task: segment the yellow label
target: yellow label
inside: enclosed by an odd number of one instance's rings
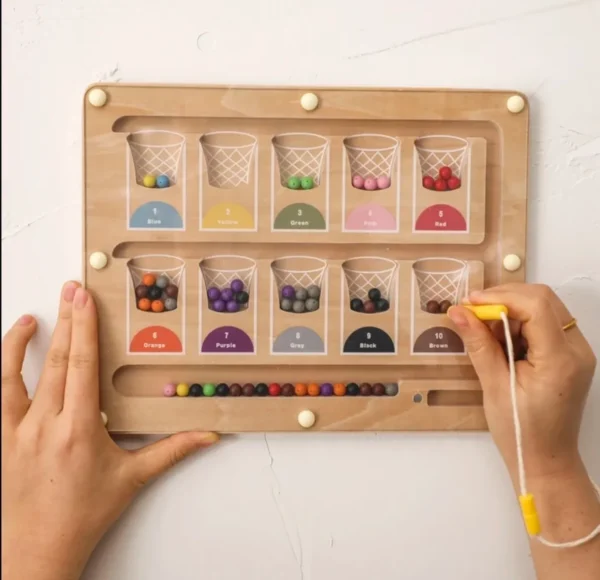
[[[202,225],[204,229],[212,229],[237,230],[254,229],[255,225],[253,216],[249,213],[247,209],[240,205],[235,203],[225,202],[212,207],[204,216]]]

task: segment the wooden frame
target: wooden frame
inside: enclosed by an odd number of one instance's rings
[[[88,88],[84,106],[84,280],[98,302],[100,317],[101,401],[111,433],[164,433],[199,428],[224,432],[302,430],[296,417],[304,408],[313,411],[317,420],[312,430],[485,430],[480,387],[466,355],[458,353],[415,353],[415,332],[431,319],[416,304],[420,281],[415,279],[415,262],[437,256],[469,263],[468,285],[474,288],[524,280],[524,266],[512,273],[502,268],[503,256],[516,253],[525,263],[528,138],[528,107],[516,114],[506,110],[513,91],[468,91],[464,90],[217,87],[103,84]],[[431,192],[421,189],[419,167],[425,172],[423,155],[414,142],[425,135],[449,135],[468,144],[468,192],[464,177],[460,195],[467,195],[467,231],[416,231],[415,204],[426,198],[436,207],[455,192]],[[292,315],[275,311],[272,294],[279,292],[273,262],[285,256],[305,256],[327,262],[322,284],[322,308],[305,316],[323,339],[325,352],[299,356],[292,351],[273,353],[276,329],[291,324]],[[198,263],[209,257],[234,255],[250,259],[251,307],[235,316],[256,352],[203,352],[203,323],[216,325],[220,315],[208,310],[203,285],[207,278]],[[346,351],[348,328],[367,325],[344,305],[344,290],[349,284],[347,261],[362,256],[386,259],[394,263],[390,317],[383,324],[395,347],[377,356]],[[158,354],[132,351],[132,333],[147,319],[132,306],[132,272],[146,268],[143,257],[167,254],[176,261],[161,264],[159,270],[179,271],[182,293],[176,310],[159,315],[180,339],[184,353]],[[165,382],[378,382],[399,384],[398,395],[387,397],[234,397],[164,398],[160,390]],[[353,146],[361,154],[361,140],[347,137],[369,135],[393,139],[378,151],[393,150],[395,157],[389,164],[392,186],[375,194],[351,189]],[[290,149],[288,133],[313,135],[298,145],[319,160],[318,189],[301,194],[285,189],[282,160]],[[134,159],[154,145],[144,131],[165,131],[161,154],[178,157],[168,193],[138,186],[143,162]],[[274,226],[288,197],[295,210],[308,199],[322,218],[290,230]],[[350,203],[360,204],[362,199],[375,200],[387,211],[377,231],[355,229]],[[169,227],[145,227],[147,200],[169,211]],[[226,212],[229,194],[235,197],[235,230],[222,228],[222,213],[207,218],[207,204]],[[223,152],[235,151],[237,172],[208,174]],[[102,252],[110,257],[107,267],[97,271],[88,264],[92,252]],[[307,113],[299,101],[308,90],[319,97],[319,107]],[[108,97],[101,108],[90,104],[87,96],[100,87]],[[452,330],[449,318],[438,316],[435,328]]]

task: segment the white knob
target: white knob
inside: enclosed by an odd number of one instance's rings
[[[88,100],[91,105],[95,107],[101,107],[105,105],[107,101],[107,96],[106,92],[102,89],[98,88],[94,88],[89,92],[88,96]]]
[[[319,103],[319,98],[313,93],[305,93],[301,98],[300,103],[303,109],[307,111],[312,111],[316,109]]]
[[[304,410],[299,413],[298,418],[298,422],[300,426],[306,429],[311,428],[315,423],[316,419],[315,415],[312,411],[308,410]]]
[[[107,265],[108,261],[108,257],[103,252],[94,252],[90,255],[89,262],[92,268],[99,270],[103,269]]]
[[[507,101],[507,109],[512,113],[520,113],[525,107],[525,101],[522,96],[518,95],[512,95]]]
[[[504,269],[510,272],[517,271],[521,266],[521,261],[520,257],[515,254],[509,254],[504,257],[503,261],[503,265]]]

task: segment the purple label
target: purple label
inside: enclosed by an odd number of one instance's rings
[[[231,326],[224,326],[213,330],[208,334],[203,343],[201,351],[205,353],[218,353],[223,354],[229,353],[233,354],[242,353],[254,353],[254,347],[251,339],[245,332],[238,328]]]

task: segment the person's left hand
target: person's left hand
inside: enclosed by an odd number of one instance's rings
[[[219,439],[215,433],[193,432],[181,433],[134,452],[123,451],[113,442],[103,424],[99,407],[99,368],[96,308],[90,294],[73,281],[63,286],[58,319],[47,358],[33,401],[29,400],[21,373],[27,345],[36,330],[36,320],[29,315],[23,316],[7,333],[2,344],[2,565],[4,580],[56,580],[71,580],[79,577],[94,547],[144,485],[197,449],[210,446]]]

